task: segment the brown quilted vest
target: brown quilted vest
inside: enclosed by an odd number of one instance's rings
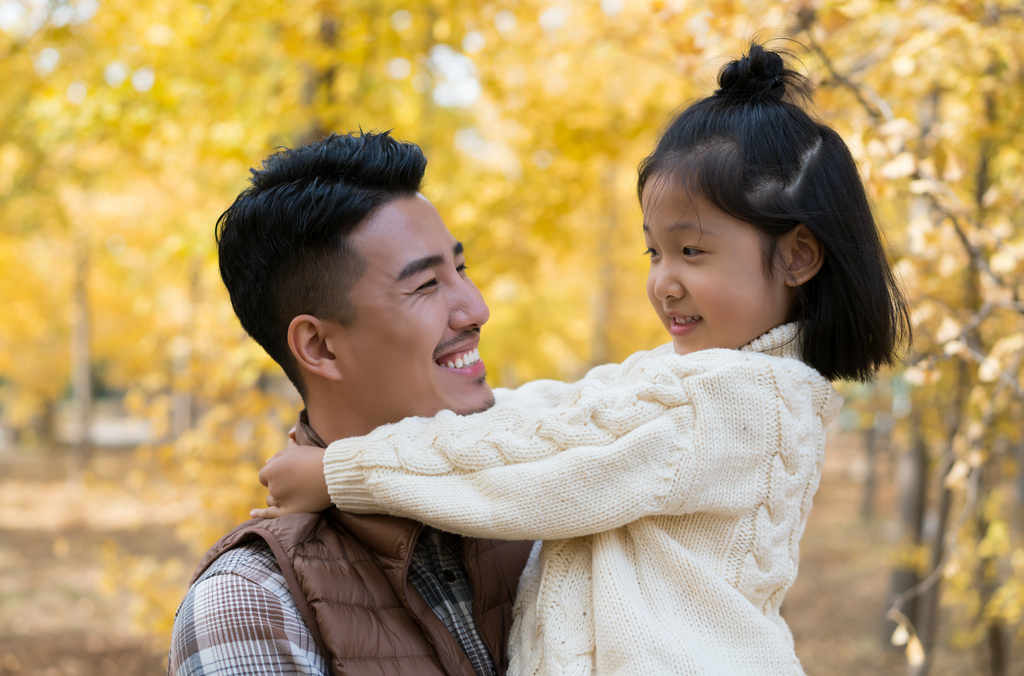
[[[250,520],[235,528],[208,551],[193,576],[193,583],[220,554],[239,545],[261,537],[272,549],[296,603],[333,675],[476,676],[462,648],[407,579],[410,561],[422,524],[407,519],[376,515],[353,515],[333,508],[319,514],[291,514],[271,520]],[[463,562],[472,590],[474,621],[500,675],[508,668],[507,640],[512,620],[512,607],[520,574],[524,568],[532,543],[462,538]]]

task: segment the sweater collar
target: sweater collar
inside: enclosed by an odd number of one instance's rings
[[[743,351],[757,352],[773,356],[800,359],[802,350],[802,337],[800,333],[800,325],[795,321],[772,329],[739,349]]]

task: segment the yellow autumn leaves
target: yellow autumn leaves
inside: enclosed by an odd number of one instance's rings
[[[1019,371],[1024,354],[1021,124],[1024,119],[1020,10],[1010,2],[748,1],[549,0],[212,2],[29,4],[0,22],[0,123],[0,290],[6,321],[0,323],[0,392],[4,425],[30,431],[67,392],[71,369],[69,344],[78,316],[87,316],[93,387],[113,393],[154,426],[149,469],[164,481],[194,485],[204,495],[202,507],[178,529],[198,552],[260,502],[254,471],[280,444],[297,402],[274,364],[242,334],[219,281],[212,231],[215,219],[245,185],[246,171],[279,145],[295,145],[334,130],[387,129],[424,147],[430,161],[425,190],[470,253],[471,273],[489,300],[493,314],[481,347],[497,386],[539,377],[573,378],[593,363],[618,359],[664,340],[645,299],[634,169],[673,110],[713,89],[716,70],[757,36],[791,52],[817,85],[817,113],[844,135],[855,154],[913,306],[916,337],[905,372],[887,375],[909,392],[893,433],[908,445],[915,428],[932,451],[932,483],[954,492],[958,509],[969,481],[985,472],[970,528],[951,519],[945,558],[967,572],[982,567],[998,581],[964,623],[965,632],[1013,617],[1022,600],[1013,562],[1024,556],[1021,533],[1008,525],[1020,409]],[[930,648],[906,616],[893,638],[915,662]],[[175,589],[147,600],[145,617],[166,617],[178,599]],[[76,261],[87,260],[86,304],[76,305]],[[1005,533],[1000,546],[973,552],[993,528]],[[966,602],[970,586],[950,585],[950,602]]]

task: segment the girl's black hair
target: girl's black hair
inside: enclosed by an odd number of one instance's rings
[[[748,54],[722,68],[715,93],[690,105],[667,126],[654,150],[639,166],[638,195],[642,198],[644,187],[655,175],[758,229],[765,241],[765,270],[772,275],[778,238],[802,223],[817,237],[825,253],[824,265],[814,278],[797,287],[790,319],[801,324],[802,359],[828,379],[870,380],[877,368],[896,364],[901,347],[911,338],[907,303],[892,273],[861,179],[850,151],[834,130],[813,120],[795,101],[809,97],[810,85],[804,77],[787,67],[781,55],[752,43]]]

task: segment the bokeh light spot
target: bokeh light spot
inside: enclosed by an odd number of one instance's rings
[[[412,14],[407,10],[398,10],[391,15],[390,22],[395,31],[402,32],[409,29],[412,25]]]
[[[126,65],[118,61],[114,61],[107,65],[104,71],[104,79],[110,86],[116,88],[121,86],[127,79],[129,75],[129,70]]]
[[[41,51],[34,61],[35,70],[39,75],[44,77],[55,70],[60,62],[60,54],[58,50],[49,46]]]
[[[68,85],[66,92],[66,97],[69,102],[76,105],[83,103],[87,95],[88,89],[86,83],[80,80],[76,80]]]
[[[477,31],[472,31],[465,35],[462,42],[463,51],[467,53],[476,53],[483,49],[486,44],[486,39],[483,34]]]
[[[401,57],[396,57],[387,62],[386,69],[388,77],[395,79],[405,79],[411,73],[412,65],[408,59]]]
[[[509,10],[502,10],[495,15],[494,20],[495,28],[501,33],[507,33],[513,30],[516,26],[517,21],[514,13]]]
[[[140,92],[146,92],[153,88],[155,81],[155,74],[153,70],[149,68],[139,68],[131,75],[131,83],[133,88]]]

